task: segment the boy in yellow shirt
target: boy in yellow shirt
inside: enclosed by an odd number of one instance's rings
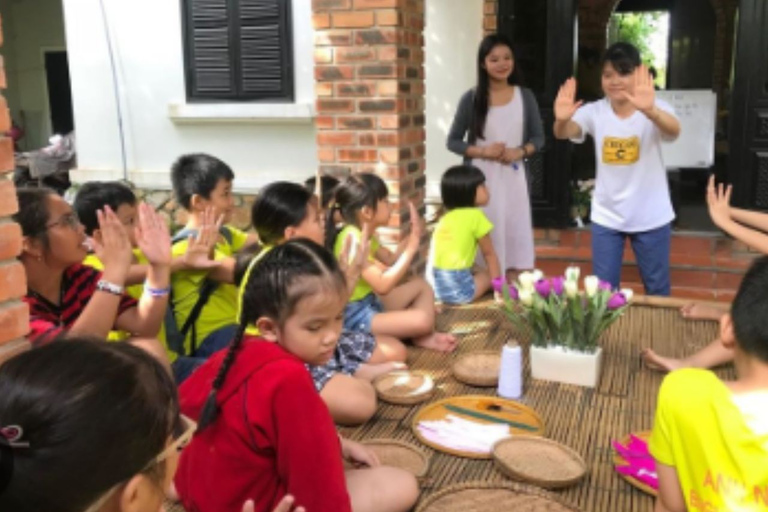
[[[649,447],[656,461],[659,485],[656,512],[712,511],[745,512],[768,511],[768,324],[765,319],[768,315],[768,257],[762,257],[754,263],[744,278],[733,303],[731,312],[721,319],[721,339],[724,346],[733,350],[737,377],[735,381],[722,382],[711,371],[691,368],[674,371],[666,377],[660,389],[656,417]]]
[[[204,360],[215,352],[227,346],[237,330],[237,288],[233,284],[234,255],[246,246],[259,241],[255,235],[251,235],[225,224],[230,220],[234,206],[232,191],[234,174],[228,165],[213,156],[202,154],[182,155],[172,166],[171,177],[176,200],[188,213],[187,225],[174,236],[172,253],[175,258],[187,252],[190,237],[194,237],[204,226],[204,218],[207,212],[213,211],[215,218],[221,218],[224,224],[213,249],[212,259],[220,264],[208,270],[185,270],[173,273],[171,281],[173,307],[177,326],[183,335],[183,354],[193,358],[187,368],[179,369],[179,380],[183,380]]]

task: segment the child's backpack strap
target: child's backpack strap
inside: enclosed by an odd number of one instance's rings
[[[203,309],[220,283],[206,277],[200,288],[198,298],[181,328],[179,329],[175,316],[173,305],[173,295],[170,298],[164,321],[167,342],[170,349],[182,356],[187,355],[184,344],[187,334],[191,331],[192,335],[190,355],[194,355],[198,346],[197,334],[195,325]],[[172,245],[188,239],[197,235],[197,230],[185,228],[175,234],[172,239]],[[227,226],[222,226],[220,233],[228,243],[232,244],[233,236],[231,231]]]

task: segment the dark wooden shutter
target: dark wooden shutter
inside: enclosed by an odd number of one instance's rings
[[[210,101],[214,100],[237,101],[293,101],[293,75],[291,33],[290,2],[285,0],[183,0],[187,96],[190,101]]]

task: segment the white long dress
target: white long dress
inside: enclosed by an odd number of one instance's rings
[[[490,194],[489,204],[483,209],[489,219],[494,225],[491,237],[502,269],[533,269],[535,262],[534,243],[529,192],[524,161],[519,161],[510,165],[482,159],[473,159],[472,164],[482,170],[485,175],[487,188]],[[519,87],[515,87],[513,98],[507,105],[491,106],[487,116],[483,138],[476,141],[476,146],[487,146],[497,142],[504,142],[507,147],[520,147],[523,143],[523,132],[524,118],[522,94]]]

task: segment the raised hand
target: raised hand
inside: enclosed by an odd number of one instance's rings
[[[576,95],[577,83],[575,78],[571,77],[561,86],[555,101],[554,106],[555,119],[562,122],[570,120],[573,116],[578,108],[582,105],[583,101],[575,101]]]
[[[139,204],[139,226],[136,227],[136,238],[137,244],[148,261],[150,265],[157,266],[170,266],[171,260],[171,239],[168,226],[162,216],[146,203]]]
[[[723,184],[715,185],[715,178],[713,174],[710,178],[707,189],[707,202],[710,215],[716,226],[721,227],[731,219],[730,204],[730,200],[732,192],[732,186],[728,185],[726,189]]]
[[[363,227],[359,243],[355,239],[353,235],[349,234],[343,242],[342,250],[338,258],[340,270],[344,273],[349,291],[353,290],[360,277],[363,267],[367,261],[370,249],[370,242],[372,231],[370,226],[367,222]]]
[[[637,109],[647,115],[654,111],[655,103],[655,91],[652,77],[648,69],[644,64],[635,69],[633,79],[634,85],[632,94],[623,90],[623,96]]]
[[[201,221],[196,235],[191,235],[188,240],[187,250],[183,258],[185,266],[197,270],[209,270],[218,266],[219,262],[215,261],[212,257],[214,248],[220,236],[220,229],[223,223],[224,216],[220,215],[217,220],[215,215],[215,211],[214,207],[209,207],[201,214]]]
[[[424,231],[423,220],[420,216],[413,202],[409,202],[409,209],[411,221],[411,229],[406,248],[416,253],[420,247],[422,235]]]
[[[111,281],[122,281],[114,284],[121,284],[125,279],[132,261],[132,252],[129,237],[121,221],[110,207],[106,206],[103,210],[96,211],[101,237],[101,241],[92,240],[94,251],[104,266],[104,273],[106,278]]]

